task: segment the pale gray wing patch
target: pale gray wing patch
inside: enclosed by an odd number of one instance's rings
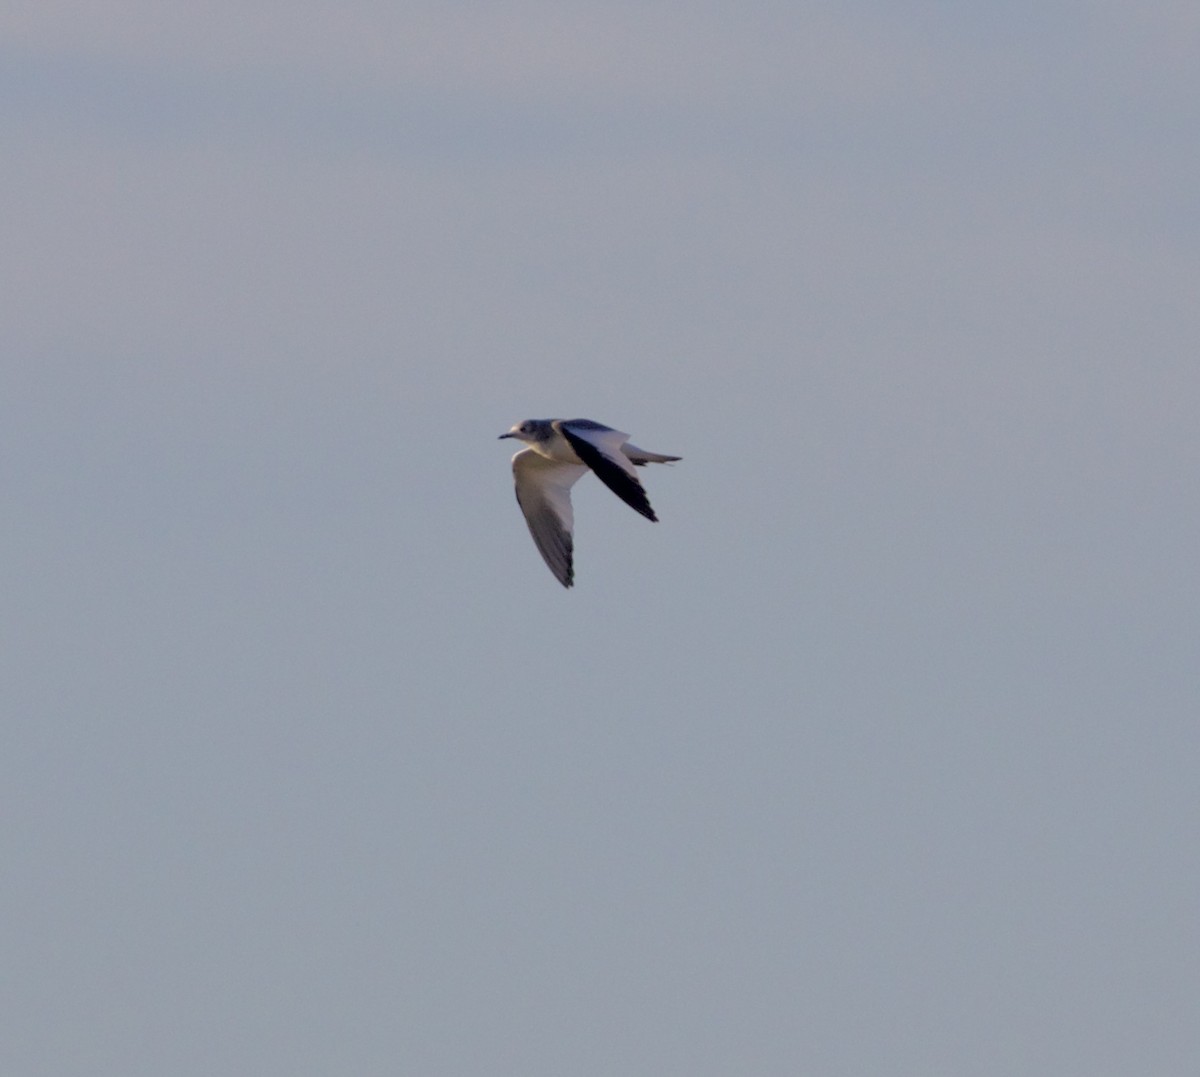
[[[670,463],[680,461],[681,457],[672,455],[655,453],[640,448],[628,442],[629,435],[600,423],[586,419],[559,420],[554,424],[561,430],[567,429],[579,436],[583,437],[604,453],[615,459],[624,466],[623,456],[635,465],[641,466],[647,463]]]
[[[632,475],[633,471],[623,452],[623,447],[628,443],[629,435],[621,431],[587,419],[557,420],[553,425],[574,448],[576,440],[582,440],[609,458]]]
[[[556,579],[566,588],[573,585],[573,512],[570,499],[570,488],[588,469],[581,465],[550,461],[531,449],[526,449],[512,457],[516,496],[535,544]]]

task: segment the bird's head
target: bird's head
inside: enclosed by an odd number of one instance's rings
[[[531,442],[539,440],[545,436],[545,428],[549,427],[545,420],[525,420],[515,425],[507,432],[499,436],[500,439],[511,438],[526,442]]]

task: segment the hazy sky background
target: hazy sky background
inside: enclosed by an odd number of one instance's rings
[[[1200,9],[1193,3],[204,3],[110,2],[30,4],[0,13],[0,466],[3,477],[0,1070],[23,1077],[462,1074],[1173,1077],[1200,1067],[1200,482]],[[577,588],[564,592],[537,557],[511,493],[509,425],[539,416],[592,416],[684,461],[644,476],[661,523],[649,525],[590,478],[576,486]]]

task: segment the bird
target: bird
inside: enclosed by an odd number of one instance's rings
[[[516,497],[536,546],[553,575],[565,589],[574,584],[573,547],[573,512],[569,490],[589,469],[621,499],[653,523],[658,521],[634,468],[649,463],[672,463],[683,458],[650,452],[630,444],[628,434],[589,419],[527,419],[516,424],[499,438],[513,438],[528,445],[512,457]]]

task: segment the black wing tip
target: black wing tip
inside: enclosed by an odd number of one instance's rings
[[[646,518],[653,522],[657,522],[657,517],[642,487],[631,479],[628,486],[618,488],[616,483],[609,482],[605,483],[633,509]]]
[[[657,522],[657,518],[638,479],[630,475],[586,440],[564,429],[563,434],[578,456],[608,488],[633,509],[650,520]]]
[[[568,589],[574,586],[573,538],[566,534],[564,543],[565,563],[561,573],[551,565],[554,576],[563,587]]]

